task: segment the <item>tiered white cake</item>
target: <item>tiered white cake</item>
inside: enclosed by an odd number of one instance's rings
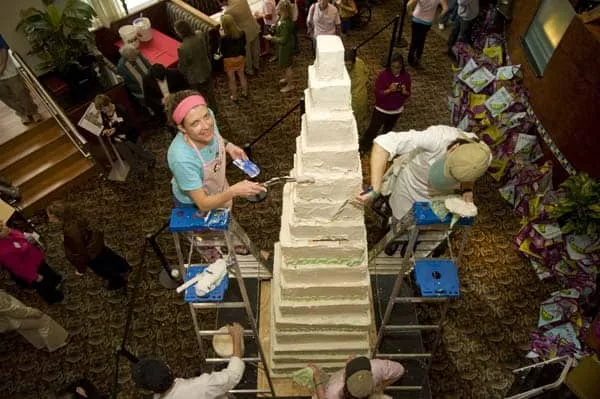
[[[306,113],[302,119],[301,135],[297,139],[297,147],[292,175],[313,177],[315,181],[311,184],[289,183],[284,187],[282,221],[280,240],[275,247],[275,260],[272,286],[271,343],[271,371],[276,376],[286,376],[309,363],[316,363],[329,368],[341,368],[350,355],[369,355],[369,332],[372,322],[366,236],[362,209],[350,202],[361,189],[362,176],[358,147],[358,134],[351,108],[350,80],[344,65],[344,48],[338,36],[317,36],[317,60],[309,69],[309,88],[305,91]]]

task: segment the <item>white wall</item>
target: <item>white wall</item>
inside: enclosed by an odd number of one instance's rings
[[[41,0],[0,0],[0,32],[10,47],[21,55],[32,69],[39,73],[37,66],[39,62],[39,58],[27,54],[31,49],[25,37],[22,33],[16,31],[15,29],[20,19],[19,14],[20,10],[32,7],[40,9],[44,8],[43,4]],[[64,0],[58,0],[54,3],[61,9]]]

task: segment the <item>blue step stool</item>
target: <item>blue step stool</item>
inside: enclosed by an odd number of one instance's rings
[[[202,215],[196,207],[186,207],[182,208],[172,208],[169,230],[173,232],[181,232],[205,230],[212,230],[223,231],[228,229],[230,217],[230,211],[227,209],[216,209],[203,214]]]
[[[417,226],[427,225],[442,224],[447,224],[449,225],[452,219],[452,215],[450,212],[443,220],[437,217],[430,207],[431,204],[428,202],[415,202],[413,205],[412,212]],[[474,223],[474,218],[470,217],[463,217],[465,218],[460,218],[456,225],[465,226],[470,226]]]
[[[196,294],[195,286],[188,287],[185,291],[184,300],[189,303],[202,302],[219,302],[223,301],[224,296],[229,284],[229,278],[227,274],[217,287],[204,296],[201,297]],[[209,265],[192,265],[187,270],[185,278],[185,282],[189,281],[204,270]]]
[[[460,293],[459,288],[459,281],[457,269],[455,262],[451,259],[439,259],[420,259],[415,261],[415,279],[423,297],[458,297]]]

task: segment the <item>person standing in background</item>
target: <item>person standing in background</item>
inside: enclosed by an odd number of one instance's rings
[[[287,0],[281,0],[277,6],[277,13],[279,18],[276,26],[274,35],[267,35],[263,37],[268,41],[274,41],[277,45],[278,66],[284,70],[284,78],[280,79],[279,83],[286,85],[279,91],[283,93],[288,92],[294,89],[293,78],[293,64],[294,50],[293,27],[292,15],[293,11],[291,3]]]
[[[68,332],[49,316],[37,309],[29,307],[4,291],[0,289],[0,333],[15,330],[31,343],[37,349],[46,348],[50,353],[66,345]]]
[[[191,26],[187,21],[180,20],[175,23],[175,30],[177,35],[183,40],[178,50],[179,61],[178,66],[179,71],[184,75],[192,88],[200,92],[207,100],[213,112],[218,113],[216,99],[214,95],[212,77],[212,65],[209,56],[208,46],[203,31],[196,34]]]
[[[109,290],[114,290],[126,287],[127,283],[127,275],[132,269],[128,262],[122,257],[105,245],[102,231],[91,229],[88,222],[75,213],[71,206],[58,200],[47,208],[49,222],[62,223],[65,255],[70,262],[75,266],[77,275],[83,275],[89,266],[96,274],[107,281]]]
[[[147,59],[131,44],[126,44],[118,50],[121,55],[117,65],[117,72],[123,77],[125,85],[129,93],[137,100],[139,104],[144,104],[143,79],[149,72],[151,65]]]
[[[360,140],[359,147],[359,152],[364,153],[371,149],[373,141],[383,127],[383,134],[391,131],[403,110],[404,104],[411,94],[411,78],[405,68],[402,56],[398,53],[393,53],[391,59],[390,67],[385,69],[378,75],[375,85],[375,108],[372,114],[370,124]]]
[[[407,7],[409,8],[416,4],[412,14],[411,33],[411,40],[408,55],[408,64],[414,67],[420,67],[420,61],[424,48],[425,40],[434,20],[438,5],[442,5],[442,10],[440,18],[446,14],[448,8],[446,0],[408,0]]]
[[[454,24],[456,20],[458,8],[457,7],[457,0],[448,0],[448,10],[445,15],[439,17],[438,27],[440,30],[444,30],[448,22]]]
[[[246,39],[245,34],[236,24],[232,16],[225,14],[221,17],[221,23],[223,30],[223,34],[220,47],[223,58],[224,69],[227,74],[229,86],[231,92],[230,99],[235,102],[238,99],[237,94],[237,89],[236,74],[239,79],[242,90],[242,97],[246,98],[248,95],[248,83],[244,72],[246,49]]]
[[[367,68],[363,60],[357,57],[356,50],[354,49],[345,49],[344,60],[351,82],[352,108],[357,124],[358,130],[362,131],[367,120],[368,96],[368,73]]]
[[[337,8],[326,0],[318,0],[318,2],[312,4],[308,12],[307,23],[307,33],[311,36],[313,43],[313,51],[316,51],[316,37],[320,35],[336,35],[341,36],[341,19]]]
[[[257,72],[260,66],[260,27],[253,15],[251,11],[247,0],[221,0],[224,7],[224,13],[232,16],[237,25],[244,31],[246,38],[246,50],[245,73],[251,76]]]
[[[166,123],[166,118],[163,105],[164,98],[170,94],[178,91],[187,89],[189,86],[184,76],[177,69],[171,68],[166,68],[161,64],[155,63],[150,69],[150,73],[143,78],[143,88],[146,105],[152,109],[159,122],[163,124]]]
[[[9,108],[13,109],[20,118],[22,123],[26,125],[39,122],[43,119],[38,111],[38,107],[34,102],[28,89],[19,74],[8,52],[9,47],[0,33],[0,100],[6,104]]]
[[[336,5],[339,11],[340,16],[341,20],[341,30],[343,34],[347,33],[350,30],[352,22],[352,18],[358,13],[358,9],[354,0],[336,0]]]
[[[448,49],[448,55],[454,59],[454,54],[452,50],[457,41],[472,44],[471,34],[473,25],[479,13],[479,0],[457,0],[457,5],[458,9],[457,14],[457,19],[450,33],[447,45]]]
[[[274,33],[274,28],[277,21],[277,17],[276,6],[275,0],[262,0],[262,12],[255,14],[255,17],[262,17],[264,26],[263,29],[263,35],[270,35]],[[265,42],[264,50],[265,54],[269,54],[270,48],[269,41]],[[271,63],[277,59],[277,52],[269,60]]]

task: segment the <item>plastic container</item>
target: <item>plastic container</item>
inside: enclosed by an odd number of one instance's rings
[[[120,27],[118,31],[119,34],[124,43],[133,45],[137,48],[139,46],[139,42],[137,34],[137,29],[135,26],[131,25],[125,25],[121,27]]]
[[[152,38],[151,21],[146,17],[141,17],[133,20],[133,25],[137,30],[137,36],[140,42],[145,42],[150,41]]]
[[[185,292],[184,299],[187,303],[206,302],[221,302],[229,285],[229,279],[227,275],[225,276],[218,286],[204,296],[198,296],[195,290],[195,286],[188,287]],[[185,279],[186,282],[193,278],[198,274],[203,272],[208,265],[195,265],[188,267]]]
[[[218,334],[213,336],[212,342],[213,348],[215,352],[219,357],[224,358],[230,358],[233,354],[233,341],[230,335],[226,334]],[[224,326],[219,329],[220,332],[228,332],[228,326]],[[244,342],[242,339],[241,346],[242,351],[241,356],[243,356],[245,348],[244,347]]]

